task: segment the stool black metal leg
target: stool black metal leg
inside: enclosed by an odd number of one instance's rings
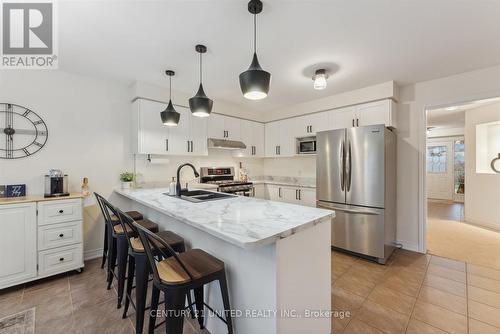
[[[125,282],[126,274],[126,270],[128,250],[128,242],[125,235],[121,235],[117,237],[117,257],[118,273],[117,277],[118,283],[118,295],[117,308],[120,308],[123,297]]]
[[[187,294],[188,306],[190,314],[192,319],[195,319],[195,313],[193,309],[193,304],[192,300],[191,291],[188,291]]]
[[[204,328],[204,314],[203,316],[204,308],[204,289],[202,285],[201,287],[195,288],[194,291],[195,302],[196,310],[196,316],[198,320],[200,326],[200,330]]]
[[[109,248],[108,253],[108,275],[107,280],[108,284],[107,289],[109,290],[111,287],[113,279],[113,274],[115,269],[116,263],[116,251],[117,247],[116,242],[116,238],[111,237],[113,236],[109,232],[108,237],[109,235],[108,244]]]
[[[134,281],[135,265],[135,260],[134,256],[130,255],[128,257],[128,264],[127,283],[125,299],[125,304],[123,313],[122,318],[126,318],[130,302],[131,294]]]
[[[186,290],[178,289],[174,289],[165,292],[165,300],[166,320],[165,324],[166,328],[166,334],[183,334],[184,312],[186,296]]]
[[[136,281],[136,333],[142,333],[142,330],[144,322],[144,316],[146,304],[148,284],[149,272],[149,267],[145,253],[135,255],[136,271],[135,269]],[[140,329],[140,332],[137,330]]]
[[[228,290],[227,282],[225,272],[223,271],[220,276],[219,278],[219,282],[225,311],[225,315],[227,324],[228,332],[229,334],[233,334],[232,320],[230,304]]]
[[[160,290],[153,284],[151,302],[151,304],[149,322],[148,332],[149,334],[153,334],[154,332],[156,320],[156,313],[158,309],[159,298],[160,294]],[[136,330],[136,334],[138,330],[138,328],[137,327]],[[142,333],[142,329],[141,327],[141,331]]]
[[[103,253],[102,257],[101,268],[105,268],[104,267],[106,261],[108,248],[108,229],[105,223],[104,228],[104,238]]]

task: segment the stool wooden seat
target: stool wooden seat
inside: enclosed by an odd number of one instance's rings
[[[174,249],[183,244],[184,244],[184,239],[175,233],[170,231],[163,231],[156,233],[159,236],[169,244]],[[130,238],[130,244],[133,251],[142,253],[145,251],[142,243],[139,237],[134,237]],[[156,246],[161,247],[159,244]]]
[[[219,271],[224,270],[224,263],[211,255],[200,249],[192,249],[179,254],[178,257],[192,276],[192,279],[189,276],[174,257],[171,257],[161,261],[157,264],[157,268],[160,279],[162,283],[170,285],[184,284],[194,279],[202,279]]]
[[[142,219],[142,220],[135,221],[140,225],[149,230],[153,232],[158,232],[158,224],[155,223],[147,219]],[[124,230],[121,224],[118,224],[113,226],[114,232],[117,234],[124,234]],[[133,234],[134,232],[128,225],[127,227],[127,233],[129,233]]]
[[[224,308],[224,317],[215,313],[218,318],[226,324],[228,333],[233,334],[232,317],[224,263],[220,260],[200,249],[193,249],[178,253],[164,240],[158,235],[146,229],[142,226],[134,222],[133,226],[138,230],[139,236],[144,246],[149,266],[153,274],[153,286],[151,298],[151,305],[148,331],[150,334],[154,332],[159,301],[161,291],[165,296],[165,325],[167,334],[183,334],[184,312],[179,312],[191,307],[190,297],[193,290],[194,294],[196,310],[196,315],[201,329],[204,329],[204,307],[213,310],[204,300],[204,286],[218,280]],[[185,305],[186,296],[188,300],[188,306]]]
[[[144,219],[142,214],[140,212],[136,211],[127,211],[126,214],[135,221],[142,220]],[[119,218],[114,214],[111,215],[111,220],[113,223],[117,223],[119,222]]]

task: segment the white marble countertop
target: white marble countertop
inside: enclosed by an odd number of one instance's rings
[[[261,177],[252,178],[249,180],[255,184],[268,184],[285,186],[307,188],[316,188],[316,181],[314,178],[302,177],[294,177],[272,176],[259,176]]]
[[[284,238],[335,216],[333,211],[279,202],[240,196],[226,199],[196,203],[165,195],[168,189],[164,188],[155,189],[133,189],[127,190],[115,189],[115,192],[135,201],[165,214],[175,219],[200,229],[225,241],[243,248],[251,248],[274,243],[279,239]]]

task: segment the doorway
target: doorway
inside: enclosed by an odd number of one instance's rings
[[[489,187],[493,188],[500,184],[500,175],[486,169],[485,164],[496,149],[500,149],[500,136],[496,137],[496,130],[500,134],[500,125],[498,130],[491,125],[488,131],[481,128],[485,124],[500,124],[500,103],[500,99],[487,99],[464,104],[431,109],[427,110],[426,173],[426,193],[427,217],[426,229],[427,251],[432,254],[500,269],[500,258],[490,256],[500,252],[500,207],[491,203]]]

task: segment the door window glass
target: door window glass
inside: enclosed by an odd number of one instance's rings
[[[454,141],[454,188],[455,194],[464,194],[465,190],[464,188],[465,168],[464,169],[465,163],[465,144],[463,139]]]
[[[427,149],[427,173],[447,173],[447,161],[448,157],[447,146],[428,146]]]

